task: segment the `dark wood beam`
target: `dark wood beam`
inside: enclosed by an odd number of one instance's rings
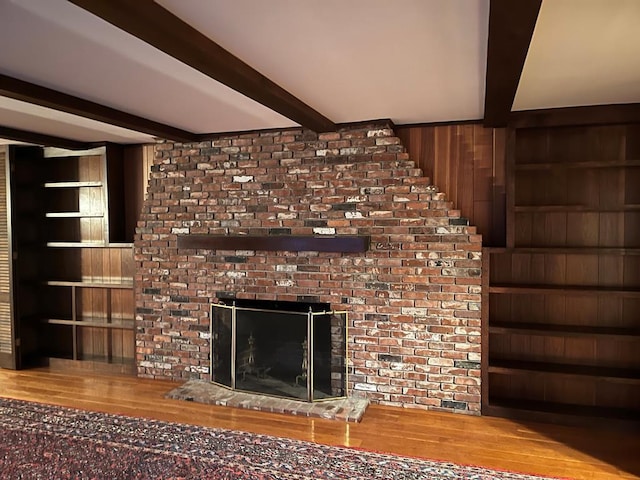
[[[3,96],[88,118],[105,123],[144,133],[168,140],[183,142],[190,142],[197,141],[197,136],[192,133],[131,114],[109,107],[38,85],[0,74],[0,96]]]
[[[620,124],[640,123],[640,102],[631,104],[615,104],[544,109],[512,112],[510,116],[509,125],[516,128],[555,127],[560,126],[578,126]]]
[[[229,52],[152,0],[68,0],[72,3],[90,12],[221,83],[296,122],[301,125],[317,132],[333,131],[337,129],[333,122],[316,111]]]
[[[72,150],[82,150],[92,148],[92,144],[77,141],[65,138],[16,129],[8,127],[0,126],[0,138],[4,138],[10,140],[28,143],[38,145],[55,147]]]
[[[507,124],[532,36],[539,12],[542,0],[490,0],[489,28],[487,58],[486,83],[484,115],[484,126],[489,127],[503,127]]]
[[[177,237],[177,247],[188,249],[231,250],[282,251],[291,251],[295,252],[306,251],[352,253],[365,252],[369,249],[370,236],[341,236],[329,237],[292,235],[258,236],[197,235],[181,235]]]

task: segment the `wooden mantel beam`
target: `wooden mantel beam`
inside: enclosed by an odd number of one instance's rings
[[[365,252],[369,249],[370,236],[303,236],[299,235],[257,236],[197,235],[193,235],[180,235],[177,239],[177,248],[216,250],[246,250],[269,251],[292,251],[297,252],[306,251],[352,253]]]

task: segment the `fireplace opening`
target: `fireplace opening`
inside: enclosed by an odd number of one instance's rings
[[[252,301],[247,300],[225,300],[211,306],[211,381],[231,389],[307,401],[316,401],[344,397],[346,393],[347,378],[346,365],[347,313],[343,311],[331,311],[328,305],[313,303]]]

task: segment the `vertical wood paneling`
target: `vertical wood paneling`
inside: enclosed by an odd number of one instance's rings
[[[78,286],[76,309],[78,320],[94,321],[101,320],[108,323],[133,320],[134,302],[134,293],[132,288],[123,289],[119,288],[108,289]],[[78,342],[80,359],[121,362],[134,359],[134,336],[132,330],[94,328],[80,326]],[[109,248],[82,248],[82,277],[85,281],[108,282],[132,281],[133,248],[107,247]]]
[[[416,127],[398,127],[395,131],[402,141],[411,158],[446,196],[470,223],[478,228],[478,232],[483,235],[483,246],[503,246],[505,242],[505,130],[486,128],[479,124],[461,124],[455,125]]]
[[[124,167],[125,175],[124,179],[125,211],[125,226],[127,238],[133,239],[138,218],[141,211],[146,194],[148,181],[155,154],[153,145],[137,145],[124,148]]]
[[[155,145],[143,145],[143,172],[142,181],[140,185],[141,191],[144,192],[144,197],[146,197],[147,187],[152,165],[153,167],[155,156]]]

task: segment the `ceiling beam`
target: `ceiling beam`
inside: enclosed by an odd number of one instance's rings
[[[245,63],[179,18],[152,0],[68,0],[72,3],[90,12],[215,80],[296,122],[316,132],[335,131],[336,124]]]
[[[80,98],[11,77],[0,74],[0,95],[14,99],[91,119],[108,124],[151,135],[164,139],[181,142],[192,142],[197,140],[196,134],[147,119]]]
[[[0,138],[37,145],[55,147],[72,150],[82,150],[90,148],[93,146],[92,144],[55,136],[52,136],[35,132],[22,130],[4,126],[0,126]]]
[[[490,0],[489,29],[487,59],[484,123],[485,127],[503,127],[507,125],[521,75],[539,12],[542,0]]]
[[[516,128],[554,127],[561,126],[583,126],[640,123],[640,102],[631,104],[616,104],[570,107],[517,111],[510,114],[509,126]]]

